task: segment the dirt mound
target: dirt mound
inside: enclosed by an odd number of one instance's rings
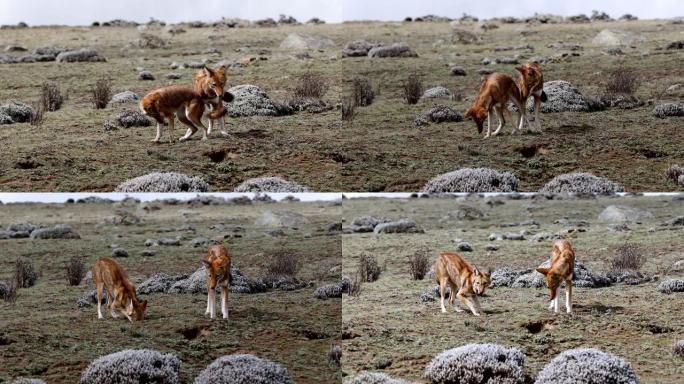
[[[469,192],[512,192],[517,190],[518,182],[517,178],[511,173],[507,172],[501,172],[488,168],[463,168],[458,170],[443,174],[436,177],[427,182],[420,192],[427,193]]]

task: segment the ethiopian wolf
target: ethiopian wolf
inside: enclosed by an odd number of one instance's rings
[[[103,287],[106,291],[107,307],[109,308],[110,314],[113,318],[117,318],[116,310],[120,312],[132,323],[133,319],[142,322],[147,304],[147,299],[140,302],[137,300],[135,288],[130,282],[120,265],[114,259],[107,257],[101,257],[95,264],[91,270],[96,289],[98,310],[98,319],[102,319],[101,302]]]
[[[444,303],[446,285],[449,284],[450,290],[449,303],[458,313],[463,310],[454,305],[455,297],[458,297],[462,304],[466,305],[474,315],[479,316],[483,314],[476,296],[483,294],[486,288],[490,283],[490,278],[489,273],[483,273],[472,266],[459,255],[455,253],[447,252],[443,252],[438,257],[435,263],[435,279],[439,285],[441,302],[441,310],[444,314],[446,310]]]
[[[207,307],[205,314],[209,314],[212,319],[215,317],[215,304],[216,286],[220,283],[221,289],[221,309],[224,320],[228,318],[228,311],[227,304],[229,287],[231,280],[231,258],[226,249],[221,243],[210,247],[207,255],[202,261],[205,266],[208,292]]]
[[[559,300],[558,291],[562,282],[565,282],[566,298],[566,309],[567,313],[572,313],[572,282],[575,264],[575,253],[570,243],[566,240],[559,240],[554,243],[551,254],[550,267],[540,267],[535,270],[545,275],[546,282],[550,292],[550,302],[549,309],[553,309],[555,313],[559,313]]]

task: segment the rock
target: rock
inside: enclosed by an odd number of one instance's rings
[[[485,250],[488,251],[497,251],[499,250],[499,246],[494,244],[488,244],[485,246]]]
[[[579,90],[566,81],[560,80],[544,82],[543,90],[547,95],[548,99],[541,107],[541,111],[545,113],[554,112],[563,112],[567,111],[578,112],[585,112],[589,111],[589,105],[587,99],[581,94]],[[527,106],[528,110],[532,111],[534,107],[533,102],[533,98],[529,98]]]
[[[368,56],[368,52],[372,49],[378,47],[383,46],[383,44],[375,43],[371,43],[365,40],[356,40],[346,44],[343,48],[341,52],[342,57],[353,57]]]
[[[451,97],[452,95],[451,91],[448,89],[442,86],[436,86],[438,87],[431,88],[425,91],[423,95],[421,96],[424,98],[432,98],[447,97]]]
[[[272,237],[282,237],[286,236],[285,232],[281,229],[274,229],[270,230],[267,230],[263,232],[265,233]]]
[[[70,226],[65,224],[59,224],[51,228],[45,228],[37,229],[31,232],[30,237],[32,239],[81,239],[80,235]]]
[[[164,76],[166,79],[175,80],[180,79],[182,78],[182,74],[174,72],[172,72],[164,75]]]
[[[219,243],[215,240],[208,239],[203,237],[199,237],[192,239],[189,244],[191,247],[195,248],[200,247],[204,248],[208,247],[212,245],[218,244]]]
[[[610,205],[601,212],[598,217],[599,220],[605,222],[619,223],[632,222],[640,222],[645,219],[649,219],[653,217],[652,213],[647,211],[622,205]]]
[[[473,192],[512,192],[517,189],[518,181],[514,175],[508,172],[499,172],[495,170],[487,168],[464,168],[440,175],[428,181],[420,192],[427,193]]]
[[[604,29],[595,36],[592,40],[592,44],[600,46],[631,46],[642,43],[646,41],[645,36],[631,32],[620,30],[614,30]]]
[[[115,190],[117,192],[208,192],[209,186],[205,181],[198,177],[191,177],[187,175],[179,173],[163,173],[155,172],[125,181],[117,186]]]
[[[416,225],[415,221],[408,219],[402,219],[393,222],[379,223],[374,229],[374,234],[400,233],[424,233],[424,230],[420,228]]]
[[[156,251],[154,250],[145,250],[141,252],[141,256],[146,257],[151,257],[156,255]]]
[[[180,280],[184,278],[183,276],[171,276],[164,273],[156,273],[138,285],[136,291],[138,295],[156,293],[160,292],[163,293],[168,291],[175,282]]]
[[[494,69],[482,68],[478,70],[478,74],[482,76],[485,76],[494,73]]]
[[[615,232],[620,232],[629,231],[630,229],[626,224],[622,223],[612,223],[607,225],[608,230]]]
[[[469,29],[460,25],[455,22],[450,23],[452,31],[451,30],[450,39],[452,43],[467,44],[472,44],[480,42],[481,38],[480,35],[473,32]]]
[[[38,227],[29,222],[17,222],[11,224],[7,226],[7,231],[12,232],[22,232],[29,233],[29,234],[33,231],[38,228]]]
[[[137,94],[131,91],[127,90],[116,94],[111,98],[110,104],[126,103],[133,102],[137,102],[141,99],[140,98]]]
[[[270,99],[268,95],[259,88],[253,85],[238,85],[227,90],[234,95],[234,100],[228,104],[224,102],[224,106],[231,117],[252,116],[278,116],[292,114],[292,108],[284,104],[275,102]]]
[[[310,221],[305,216],[299,213],[291,211],[271,211],[269,210],[262,213],[260,217],[255,221],[255,225],[273,227],[292,227],[308,223]]]
[[[614,182],[602,177],[597,177],[590,173],[568,173],[557,176],[542,187],[539,192],[549,194],[568,194],[591,195],[597,194],[600,195],[611,195],[620,192],[624,192],[624,188],[621,184]]]
[[[189,276],[177,280],[168,288],[167,293],[182,293],[203,294],[207,294],[206,275],[206,271],[203,266]],[[245,276],[235,267],[231,265],[231,280],[230,291],[233,293],[256,293],[265,292],[267,288],[266,284],[259,280],[250,279]],[[221,287],[217,286],[217,290]]]
[[[157,240],[157,244],[161,246],[180,246],[181,244],[180,239],[176,238],[161,238]]]
[[[684,226],[684,216],[678,216],[671,219],[665,221],[660,225],[667,226]]]
[[[664,118],[674,116],[684,116],[684,105],[677,103],[663,103],[657,105],[652,112],[652,115],[658,118]]]
[[[237,192],[289,192],[293,193],[304,192],[308,192],[307,188],[297,183],[288,181],[278,177],[260,177],[246,180],[236,187],[234,191]]]
[[[33,108],[26,104],[19,102],[15,101],[11,101],[4,104],[0,104],[0,114],[9,117],[13,123],[21,123],[28,122],[32,117],[34,113]],[[7,120],[4,117],[3,120]]]
[[[401,43],[396,43],[389,46],[379,46],[372,48],[368,51],[368,57],[375,58],[400,57],[418,57],[418,54],[412,50],[410,48],[407,43],[403,42],[399,42]]]
[[[145,70],[142,70],[138,75],[138,80],[150,80],[148,81],[155,80],[155,79],[154,75],[149,71]]]
[[[100,56],[97,50],[90,48],[82,48],[82,49],[70,51],[65,51],[58,54],[56,58],[56,62],[65,62],[69,63],[76,62],[106,62],[106,59],[104,57]]]
[[[666,49],[684,49],[684,40],[678,40],[680,41],[675,41],[667,43],[664,47]]]
[[[28,49],[24,46],[19,45],[15,44],[9,44],[11,45],[7,45],[5,49],[6,52],[17,52],[28,51]]]
[[[456,247],[457,249],[457,251],[466,252],[472,252],[473,250],[472,246],[469,243],[465,242],[459,242]]]
[[[304,33],[291,33],[281,42],[280,47],[281,49],[296,50],[305,50],[309,49],[318,50],[334,49],[335,45],[334,41],[329,38],[323,36]]]
[[[130,256],[129,255],[129,254],[124,248],[118,247],[116,247],[112,249],[112,257],[118,258],[122,258]]]
[[[429,125],[429,123],[427,119],[424,116],[420,115],[414,119],[414,124],[416,127],[427,126]]]

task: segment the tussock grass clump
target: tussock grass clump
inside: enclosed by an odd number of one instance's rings
[[[342,297],[342,293],[344,288],[341,284],[326,284],[317,288],[314,293],[314,297],[320,299],[325,300],[329,298],[338,298]]]
[[[352,97],[356,106],[362,107],[371,105],[375,97],[375,93],[370,83],[367,78],[357,77],[352,80]]]
[[[55,83],[43,83],[41,87],[41,102],[45,109],[46,110],[51,112],[59,110],[65,101],[66,101],[67,97],[61,93],[60,87]]]
[[[222,384],[243,383],[266,384],[294,384],[294,381],[290,378],[286,369],[274,362],[248,354],[235,354],[220,357],[213,362],[197,376],[194,382],[196,384]]]
[[[73,256],[67,264],[65,269],[66,271],[66,277],[68,282],[70,286],[78,286],[86,274],[87,269],[86,268],[82,258],[77,256]]]
[[[106,79],[99,79],[91,89],[91,103],[95,109],[105,109],[112,97],[111,82]]]
[[[181,362],[177,357],[171,354],[163,354],[155,350],[143,349],[129,349],[100,357],[93,361],[82,373],[80,383],[85,384],[117,383],[122,384],[135,384],[145,382],[163,384],[176,384],[180,382],[179,373]]]
[[[684,116],[684,104],[678,103],[666,102],[668,103],[663,103],[656,105],[652,112],[652,115],[658,118],[675,117],[680,116]]]
[[[613,257],[611,266],[613,271],[627,271],[625,270],[639,271],[646,261],[646,256],[645,251],[642,247],[635,243],[627,243],[617,248]]]
[[[638,384],[638,379],[630,363],[618,356],[592,348],[579,348],[564,351],[547,364],[538,375],[535,384],[547,384],[567,382],[573,382],[589,384],[618,383],[625,384]]]
[[[341,108],[341,120],[344,121],[349,122],[353,121],[357,113],[356,108],[356,103],[353,96],[352,97],[348,97],[343,100]]]
[[[15,278],[6,285],[0,282],[0,295],[4,301],[10,304],[14,304],[16,302],[18,286]]]
[[[295,253],[284,251],[278,251],[271,255],[267,269],[267,273],[272,276],[296,276],[302,266],[301,262]]]
[[[413,254],[415,255],[409,257],[409,268],[411,275],[414,280],[423,280],[430,268],[430,265],[427,253],[425,250],[420,250]]]
[[[684,292],[684,279],[675,279],[669,278],[662,282],[658,287],[658,291],[662,293],[669,294],[677,292]]]
[[[307,98],[320,99],[324,96],[328,89],[328,85],[324,78],[320,75],[312,73],[307,73],[298,77],[293,93],[294,98]]]
[[[669,180],[671,180],[677,183],[680,177],[680,176],[684,175],[684,168],[676,164],[672,165],[670,165],[665,172],[665,177]]]
[[[43,124],[46,110],[45,106],[42,101],[36,101],[31,104],[32,108],[32,113],[30,117],[29,122],[31,125],[38,126]]]
[[[38,277],[31,262],[26,260],[17,259],[15,263],[15,271],[14,280],[18,288],[28,288],[34,285]]]
[[[517,190],[518,180],[511,172],[501,172],[488,168],[464,168],[458,170],[443,174],[436,177],[427,182],[421,191],[425,193],[473,192],[513,192]]]
[[[361,273],[358,269],[353,278],[350,278],[347,285],[346,290],[349,296],[355,297],[359,297],[361,293],[364,280]]]
[[[382,270],[374,256],[366,254],[362,254],[359,260],[359,264],[358,269],[361,279],[365,282],[372,282],[377,281],[382,271]]]
[[[328,359],[329,363],[339,367],[341,366],[342,350],[342,348],[338,345],[333,345],[332,344],[331,349],[328,353]]]
[[[446,384],[457,383],[464,384],[497,383],[524,384],[525,380],[523,369],[525,355],[519,350],[515,348],[508,348],[495,344],[468,344],[463,346],[447,350],[436,356],[428,365],[425,370],[425,376],[434,384]]]
[[[403,85],[404,97],[408,104],[417,104],[424,92],[424,88],[421,80],[419,76],[415,74],[411,74]]]
[[[636,72],[632,70],[623,68],[617,68],[608,72],[607,80],[604,86],[604,93],[607,95],[634,95],[640,84],[640,81]]]

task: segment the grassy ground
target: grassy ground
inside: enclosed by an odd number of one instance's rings
[[[572,171],[588,171],[623,183],[628,190],[672,190],[677,187],[662,177],[667,165],[683,161],[681,118],[659,119],[650,116],[652,105],[627,111],[614,110],[592,113],[559,113],[543,115],[545,133],[512,137],[508,134],[485,141],[478,136],[472,122],[447,123],[418,129],[413,126],[414,117],[432,104],[431,100],[410,106],[403,102],[401,84],[411,72],[420,74],[426,87],[444,85],[466,97],[464,101],[440,100],[464,112],[477,89],[482,57],[512,56],[515,52],[493,52],[493,47],[529,43],[535,47],[534,55],[552,56],[560,51],[545,46],[561,40],[586,46],[580,56],[563,63],[545,64],[545,80],[569,80],[586,95],[598,94],[607,70],[623,65],[637,70],[642,83],[636,94],[643,99],[682,101],[680,96],[664,95],[667,86],[684,81],[679,52],[655,50],[663,43],[681,38],[677,26],[651,21],[569,25],[504,25],[485,34],[482,45],[438,43],[449,40],[450,27],[445,23],[359,23],[224,30],[209,28],[192,29],[173,38],[155,31],[171,41],[169,48],[153,50],[123,49],[140,34],[135,28],[48,28],[0,31],[0,41],[24,44],[31,49],[45,45],[97,48],[108,59],[108,63],[43,63],[2,65],[0,100],[15,99],[29,101],[37,97],[41,83],[53,80],[69,91],[70,99],[62,110],[49,114],[43,127],[18,124],[2,127],[0,141],[5,149],[0,156],[0,189],[7,191],[109,191],[126,179],[153,171],[177,171],[206,178],[213,190],[230,190],[247,178],[277,174],[319,191],[415,191],[437,174],[468,166],[483,166],[514,171],[520,180],[520,190],[536,190],[555,175]],[[297,75],[310,71],[323,74],[331,87],[325,98],[336,104],[349,92],[353,76],[368,76],[381,92],[373,105],[360,109],[354,122],[341,124],[338,109],[316,115],[304,113],[278,118],[261,117],[229,119],[231,137],[181,143],[166,139],[161,145],[150,144],[154,128],[134,128],[105,133],[101,124],[123,107],[93,110],[88,103],[88,90],[101,76],[112,80],[114,91],[132,90],[140,94],[160,85],[189,82],[193,69],[177,70],[185,77],[172,81],[164,79],[171,62],[206,58],[239,60],[248,55],[234,50],[246,46],[272,49],[268,61],[229,71],[229,84],[258,84],[275,99],[287,100]],[[347,42],[358,38],[388,43],[406,40],[421,57],[396,59],[340,58],[339,49]],[[604,54],[589,41],[600,30],[607,27],[633,30],[645,34],[648,42],[618,58]],[[293,59],[292,52],[278,47],[289,32],[310,32],[328,36],[336,42],[335,50],[312,52],[313,60]],[[530,144],[543,149],[533,158],[524,158],[516,149]],[[464,66],[469,76],[453,78],[449,74],[448,62]],[[157,81],[137,81],[138,66],[150,70],[157,76]],[[222,163],[214,164],[204,153],[224,149],[228,155]],[[221,49],[222,55],[190,54],[211,47]],[[518,32],[522,27],[540,32],[525,38]],[[513,65],[494,65],[495,70],[513,73]]]
[[[494,252],[485,251],[490,233],[531,229],[527,227],[500,228],[498,224],[531,219],[540,222],[539,231],[556,231],[569,226],[553,223],[563,217],[589,221],[587,231],[570,237],[579,259],[591,271],[607,271],[616,248],[626,242],[635,242],[651,253],[642,270],[646,274],[661,274],[676,261],[684,259],[681,243],[682,229],[666,230],[658,225],[682,209],[684,202],[667,197],[657,198],[629,197],[558,201],[503,200],[504,205],[489,205],[482,199],[414,199],[410,200],[370,199],[345,201],[344,217],[347,222],[360,215],[375,215],[394,219],[407,217],[414,219],[426,234],[357,234],[343,235],[343,273],[354,274],[360,254],[372,254],[385,269],[377,282],[363,284],[359,298],[343,297],[343,328],[347,334],[344,346],[343,370],[345,376],[366,370],[381,371],[397,377],[420,382],[425,366],[436,355],[446,349],[474,342],[491,342],[518,348],[526,354],[525,371],[532,377],[557,354],[569,348],[593,347],[622,356],[631,362],[643,383],[680,383],[684,377],[681,362],[670,353],[673,342],[684,337],[684,325],[681,320],[683,306],[680,294],[667,295],[657,292],[657,282],[634,286],[619,285],[598,289],[574,288],[574,314],[555,316],[547,310],[547,289],[523,288],[493,288],[480,300],[485,312],[484,318],[476,318],[469,313],[440,313],[439,301],[422,303],[418,297],[423,290],[436,284],[431,277],[416,282],[410,278],[407,259],[420,249],[427,249],[432,260],[441,250],[455,250],[455,238],[470,242],[474,251],[460,253],[468,260],[483,269],[508,266],[517,269],[533,268],[549,257],[551,242],[499,241],[500,249]],[[643,208],[653,213],[653,218],[638,224],[628,224],[632,231],[611,233],[597,218],[602,209],[612,203]],[[488,215],[483,219],[466,221],[445,218],[462,205],[478,208]],[[545,324],[545,329],[535,334],[523,327],[530,322]],[[670,277],[683,277],[681,272],[669,272]]]
[[[82,236],[82,240],[3,240],[0,261],[0,280],[10,279],[16,258],[30,259],[39,273],[37,284],[29,289],[20,289],[15,306],[0,301],[0,333],[4,342],[0,346],[0,383],[19,376],[40,377],[51,383],[72,383],[77,381],[82,370],[96,357],[128,348],[150,348],[175,354],[182,361],[181,382],[190,382],[202,369],[219,356],[235,353],[252,353],[283,364],[297,383],[326,383],[340,379],[340,370],[328,364],[327,354],[333,342],[339,338],[341,299],[321,300],[313,298],[314,288],[324,281],[339,281],[340,235],[318,230],[323,226],[339,219],[341,208],[330,203],[280,203],[248,206],[217,206],[194,208],[187,206],[164,206],[150,213],[138,210],[143,219],[141,225],[121,226],[101,225],[103,218],[113,216],[115,208],[110,204],[46,205],[5,205],[0,207],[0,223],[4,225],[20,220],[41,224],[67,223],[75,226]],[[313,287],[291,292],[280,291],[258,294],[231,294],[229,299],[230,321],[211,321],[202,315],[207,301],[203,295],[179,294],[155,294],[142,296],[149,300],[145,322],[132,324],[122,319],[97,320],[96,306],[80,309],[75,306],[76,299],[94,288],[83,286],[71,287],[66,284],[64,265],[73,255],[84,256],[89,267],[97,258],[111,254],[110,244],[116,243],[129,251],[130,257],[118,260],[136,285],[152,273],[185,274],[196,270],[206,249],[187,246],[189,240],[197,236],[212,238],[231,232],[209,228],[219,222],[244,226],[243,237],[230,239],[227,245],[235,265],[250,277],[262,276],[270,253],[283,249],[298,253],[303,265],[298,277],[313,282]],[[276,239],[263,233],[266,228],[254,225],[255,219],[265,210],[278,211],[285,210],[301,213],[310,221],[295,228],[283,228],[287,236]],[[181,236],[183,246],[177,247],[159,247],[155,257],[141,257],[146,238],[172,237]],[[189,340],[177,331],[189,328],[208,330],[209,334]],[[197,232],[158,232],[163,228],[177,228],[186,224],[196,226]],[[329,272],[337,265],[337,272]]]

